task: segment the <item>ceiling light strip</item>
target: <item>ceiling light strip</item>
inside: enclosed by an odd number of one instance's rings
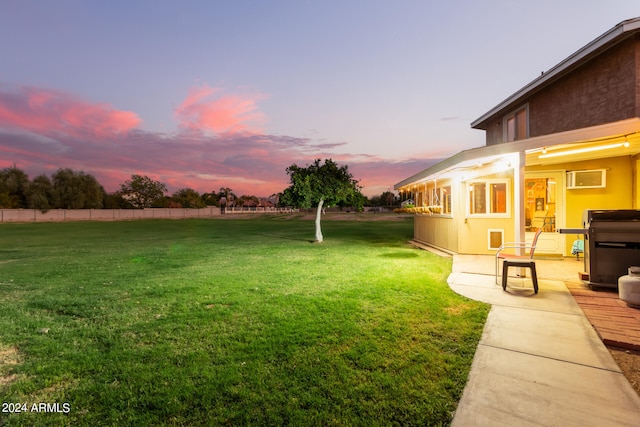
[[[598,151],[617,148],[625,146],[628,147],[628,142],[622,142],[611,144],[598,146],[581,148],[571,150],[554,152],[550,153],[542,154],[537,157],[540,159],[558,157],[576,154]]]

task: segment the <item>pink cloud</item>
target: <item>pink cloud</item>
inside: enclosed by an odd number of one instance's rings
[[[0,127],[26,130],[44,135],[51,135],[55,133],[63,133],[67,135],[82,136],[92,135],[99,137],[113,136],[125,133],[137,127],[141,121],[135,113],[113,109],[109,104],[86,102],[66,93],[31,87],[24,86],[12,91],[0,90]]]
[[[108,192],[116,191],[133,174],[143,174],[167,184],[170,194],[180,188],[190,187],[202,193],[229,186],[238,195],[268,196],[283,190],[289,185],[285,169],[293,163],[300,165],[310,164],[317,158],[332,158],[340,164],[346,164],[356,179],[361,180],[366,195],[381,194],[402,179],[429,166],[430,159],[412,159],[405,161],[393,161],[363,154],[338,154],[332,150],[345,144],[284,135],[274,135],[259,131],[257,126],[264,118],[257,108],[259,96],[237,95],[224,95],[222,89],[205,86],[192,89],[175,111],[181,120],[181,127],[172,133],[149,132],[138,128],[140,121],[134,113],[117,110],[106,104],[90,103],[65,93],[29,87],[8,90],[0,84],[0,167],[17,166],[33,177],[43,173],[50,175],[59,168],[67,167],[93,174]]]
[[[260,95],[225,95],[221,93],[223,89],[210,87],[207,85],[190,89],[189,93],[182,103],[175,110],[175,114],[179,121],[182,128],[212,131],[217,134],[246,132],[261,133],[260,125],[265,121],[264,115],[258,110],[257,101],[264,97]],[[212,95],[216,98],[211,99]]]

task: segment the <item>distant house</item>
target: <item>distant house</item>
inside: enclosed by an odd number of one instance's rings
[[[259,206],[262,206],[268,208],[272,208],[276,206],[275,203],[275,199],[273,202],[271,199],[267,198],[260,198],[260,201]]]
[[[451,252],[476,254],[491,253],[504,242],[531,239],[536,230],[543,228],[537,251],[549,254],[568,255],[575,237],[557,233],[558,227],[581,228],[584,209],[634,209],[640,206],[640,179],[638,172],[640,145],[640,17],[621,23],[588,44],[472,122],[471,127],[486,131],[486,146],[461,152],[396,184],[395,189],[416,201],[416,206],[441,205],[441,214],[415,215],[414,239]]]

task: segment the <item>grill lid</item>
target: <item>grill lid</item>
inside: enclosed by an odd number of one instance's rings
[[[586,210],[584,214],[584,225],[587,226],[592,222],[605,221],[640,221],[640,210]]]

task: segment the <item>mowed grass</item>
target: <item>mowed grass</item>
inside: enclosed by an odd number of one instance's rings
[[[445,425],[450,422],[463,389],[489,307],[454,294],[446,284],[452,261],[409,246],[413,220],[377,221],[323,221],[324,244],[312,244],[313,221],[293,218],[258,217],[249,219],[162,220],[122,222],[0,225],[0,394],[2,402],[26,404],[27,413],[0,413],[0,425],[297,425]],[[33,403],[69,404],[69,413],[32,413]]]

